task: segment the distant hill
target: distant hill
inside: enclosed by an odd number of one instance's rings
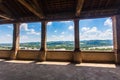
[[[113,41],[111,40],[82,40],[84,41],[80,41],[80,43],[79,43],[81,48],[97,47],[104,46],[113,46]],[[74,42],[72,41],[50,41],[48,42],[47,43],[47,48],[50,49],[58,49],[63,48],[67,50],[71,50],[74,49]],[[40,49],[41,44],[40,46],[40,44],[42,43],[38,42],[28,42],[24,43],[20,43],[20,47],[27,47],[32,48],[35,49],[33,48]],[[12,44],[11,44],[5,43],[7,44],[0,44],[0,46],[4,47],[7,46],[12,46]]]
[[[80,46],[83,47],[92,47],[105,46],[113,46],[113,41],[111,40],[84,40],[80,42]]]
[[[27,42],[25,43],[20,43],[20,47],[25,47],[34,48],[38,48],[39,49],[41,45],[40,44],[42,43],[38,42]]]
[[[0,46],[12,46],[12,44],[10,43],[0,43]]]

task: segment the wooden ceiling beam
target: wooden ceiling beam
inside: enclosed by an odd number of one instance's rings
[[[2,3],[2,0],[0,0],[0,3]]]
[[[4,14],[0,14],[1,15],[3,15],[0,17],[5,16],[10,16],[8,18],[16,19],[15,18],[13,15],[13,14],[5,5],[1,4],[0,5],[0,9],[3,13],[4,11]]]
[[[77,16],[81,16],[80,15],[84,2],[84,0],[77,0],[76,13],[75,15]]]
[[[28,3],[24,0],[19,0],[17,1],[21,4],[34,14],[38,17],[42,19],[43,17],[44,19],[44,17],[43,13],[35,8],[34,8]]]
[[[110,2],[110,0],[107,0],[106,6],[107,8]]]
[[[37,8],[41,8],[40,7],[38,3],[37,0],[33,0],[33,1]]]
[[[38,9],[39,13],[40,11],[43,16],[43,14],[42,5],[40,0],[39,1],[38,3],[38,0],[33,0],[34,5],[33,5],[35,9]]]
[[[13,20],[13,19],[5,15],[0,14],[0,17],[5,19],[8,20]]]
[[[10,20],[6,20],[0,21],[0,24],[14,23],[18,23],[19,21],[19,23],[32,22],[48,21],[59,21],[66,20],[81,19],[88,19],[97,18],[110,17],[114,15],[120,14],[120,12],[119,14],[117,9],[104,9],[106,10],[102,9],[104,10],[95,10],[85,11],[81,12],[81,16],[77,17],[72,15],[75,15],[73,14],[64,13],[66,14],[60,14],[60,13],[55,15],[55,13],[53,18],[53,15],[47,15],[46,18],[42,19],[41,19],[37,17],[26,17],[15,20],[11,20],[10,22]],[[96,11],[96,15],[95,13]]]

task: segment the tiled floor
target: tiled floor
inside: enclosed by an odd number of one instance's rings
[[[117,66],[113,64],[97,64],[89,63],[75,64],[71,64],[68,62],[41,62],[25,61],[19,61],[11,60],[13,61],[0,60],[0,80],[120,80],[120,66]]]

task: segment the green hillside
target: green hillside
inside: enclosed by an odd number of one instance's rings
[[[80,41],[80,43],[79,43],[82,51],[83,50],[112,50],[112,48],[106,48],[108,49],[104,48],[104,47],[111,46],[113,46],[113,41],[111,40],[83,40],[85,41]],[[50,41],[48,42],[47,43],[47,49],[53,49],[51,50],[55,49],[59,49],[58,50],[60,49],[69,50],[74,50],[74,42],[72,41]],[[40,49],[41,43],[39,42],[28,42],[26,43],[20,43],[20,48],[23,49]],[[0,49],[11,49],[12,44],[0,44]],[[104,49],[100,48],[98,47],[103,47],[103,48]]]

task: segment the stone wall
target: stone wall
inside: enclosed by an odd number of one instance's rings
[[[106,62],[110,62],[114,63],[115,61],[115,56],[114,52],[82,52],[82,58],[83,62],[101,62],[105,63]]]
[[[110,62],[115,63],[116,59],[117,59],[119,63],[120,61],[120,55],[119,55],[116,57],[114,53],[115,52],[97,52],[87,51],[83,51],[79,54],[82,54],[82,62],[98,62],[103,63],[108,62],[108,63]],[[46,51],[46,60],[49,61],[71,61],[69,62],[73,61],[73,57],[74,51]],[[17,59],[26,60],[36,60],[38,59],[41,52],[36,50],[19,50],[17,56],[16,60]],[[11,51],[7,50],[0,50],[0,58],[5,59],[9,58],[11,53]]]
[[[10,55],[12,52],[8,50],[0,50],[0,58],[3,59],[7,59],[11,56]]]

